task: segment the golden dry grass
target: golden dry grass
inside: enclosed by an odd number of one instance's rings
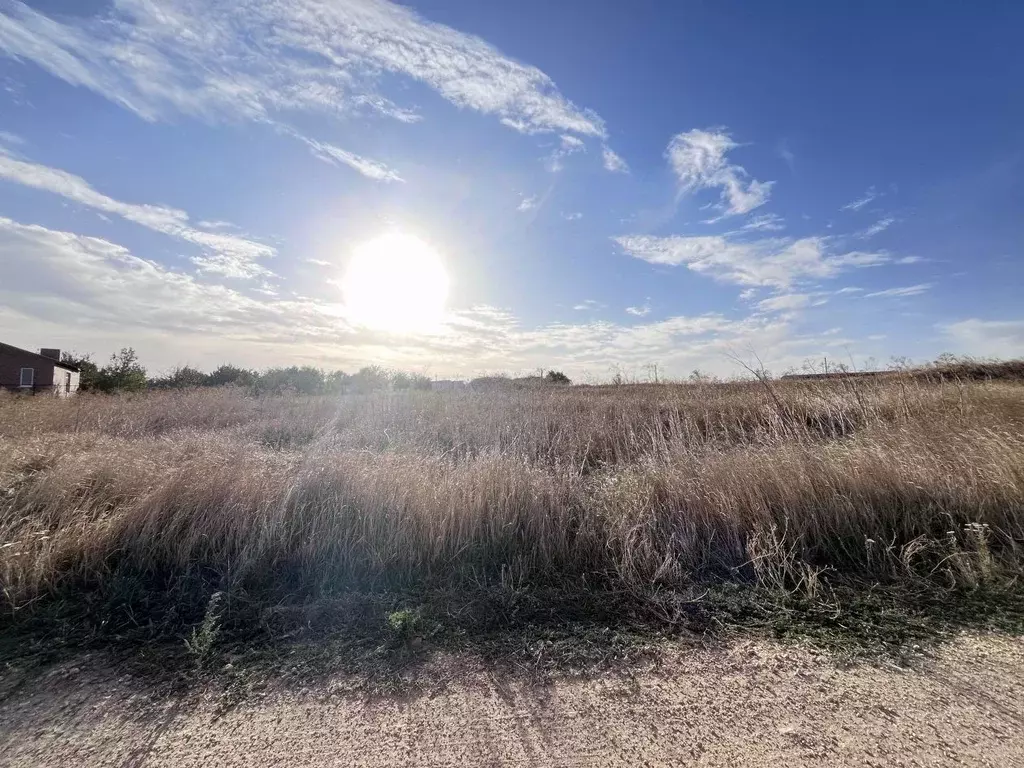
[[[1020,572],[1024,527],[1024,386],[1011,382],[925,382],[894,376],[884,379],[533,389],[527,391],[255,397],[230,389],[57,399],[0,397],[0,579],[5,613],[23,614],[55,597],[117,592],[130,602],[190,585],[201,595],[232,590],[266,601],[360,590],[469,585],[607,587],[639,594],[724,577],[814,593],[823,578],[874,580],[926,579],[951,586],[1012,579]]]

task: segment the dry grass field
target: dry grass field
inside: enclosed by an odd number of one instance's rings
[[[417,590],[484,591],[496,596],[557,590],[563,596],[617,595],[664,613],[665,595],[693,595],[706,585],[739,584],[819,601],[844,585],[929,589],[934,594],[1016,589],[1024,559],[1024,386],[1017,381],[894,377],[589,387],[548,387],[490,392],[409,392],[335,396],[253,396],[241,390],[214,389],[58,399],[0,396],[0,605],[4,624],[23,624],[83,609],[97,625],[147,627],[198,637],[237,605],[263,610],[360,594]]]

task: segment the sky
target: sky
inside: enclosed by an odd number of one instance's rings
[[[664,2],[427,0],[405,4],[374,0],[0,0],[0,340],[25,348],[56,347],[105,357],[130,345],[153,374],[184,365],[311,365],[351,371],[372,363],[442,378],[559,369],[580,381],[735,372],[739,361],[760,360],[774,373],[825,360],[859,367],[883,365],[896,356],[928,361],[943,353],[1003,358],[1024,355],[1024,46],[1024,5],[1013,2]],[[359,249],[382,242],[417,243],[360,302],[405,315],[403,324],[382,324],[355,310],[349,266]],[[442,263],[448,291],[407,265],[423,251]],[[444,314],[427,322],[414,292],[440,291]]]

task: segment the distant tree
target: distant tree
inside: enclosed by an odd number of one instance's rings
[[[548,383],[557,384],[571,384],[569,377],[562,372],[551,370],[546,374],[545,379]]]
[[[61,356],[61,361],[74,366],[78,368],[80,372],[80,382],[79,387],[80,391],[96,391],[99,371],[98,366],[91,360],[91,354],[82,354],[72,351],[70,352],[63,352]]]
[[[254,389],[258,392],[272,394],[280,394],[289,389],[289,378],[286,369],[280,368],[269,368],[259,373],[254,384]]]
[[[176,368],[166,376],[149,380],[148,385],[152,388],[177,389],[186,389],[207,386],[209,382],[209,375],[189,366]]]
[[[325,375],[324,382],[324,391],[330,393],[335,393],[340,394],[348,391],[352,377],[345,372],[336,370]]]
[[[245,369],[229,364],[225,364],[220,366],[207,376],[207,386],[225,386],[230,385],[242,387],[252,386],[256,381],[258,374],[251,370]]]
[[[311,366],[304,366],[300,368],[292,368],[288,369],[292,379],[292,386],[298,393],[311,395],[321,393],[324,388],[324,373],[321,369]]]
[[[122,348],[119,353],[112,355],[109,363],[98,371],[96,386],[98,390],[107,392],[126,391],[131,392],[145,390],[147,382],[145,369],[138,361],[137,355],[133,347]]]
[[[276,368],[268,369],[260,374],[255,384],[256,391],[278,394],[289,391],[305,394],[317,394],[323,391],[325,379],[323,371],[311,366],[298,367],[293,366],[288,368]]]
[[[410,374],[411,388],[417,390],[426,390],[428,391],[432,389],[432,380],[428,376],[420,374]]]
[[[355,392],[362,393],[366,393],[384,389],[388,386],[390,377],[387,371],[380,366],[372,365],[363,368],[353,375],[351,380],[352,388]]]
[[[390,378],[391,386],[396,390],[409,390],[412,386],[412,377],[407,373],[400,371],[395,371],[391,373]]]

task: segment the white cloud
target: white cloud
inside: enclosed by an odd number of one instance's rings
[[[1003,320],[995,321],[973,318],[937,326],[955,348],[954,352],[981,357],[994,357],[1006,359],[1018,359],[1024,356],[1024,320]]]
[[[886,230],[896,222],[896,219],[892,217],[885,217],[856,235],[863,239],[869,238]]]
[[[758,302],[758,308],[764,311],[793,311],[807,307],[811,302],[811,296],[804,294],[785,294],[773,297]]]
[[[574,221],[579,220],[583,218],[583,214],[580,212],[562,212],[562,218],[568,221]]]
[[[343,305],[306,298],[282,299],[263,287],[248,295],[222,285],[212,285],[138,257],[110,241],[0,219],[0,336],[13,343],[32,344],[25,331],[67,347],[98,353],[99,357],[132,343],[153,369],[186,362],[209,368],[227,361],[255,366],[307,363],[350,370],[373,363],[443,375],[473,375],[487,370],[527,371],[556,362],[572,375],[589,370],[606,379],[611,365],[628,369],[654,362],[669,375],[683,375],[694,367],[726,373],[734,369],[724,355],[731,350],[754,348],[769,362],[784,367],[793,356],[815,353],[818,342],[792,337],[786,321],[761,317],[733,320],[716,314],[671,317],[657,322],[625,325],[596,320],[577,324],[555,323],[527,329],[510,312],[486,306],[451,312],[441,331],[431,335],[397,336],[351,327]],[[75,324],[48,318],[77,317]]]
[[[863,292],[865,290],[863,288],[852,286],[849,286],[838,289],[835,293],[838,295],[850,294]]]
[[[349,167],[366,177],[376,181],[391,182],[400,182],[404,181],[398,173],[384,164],[342,149],[331,144],[313,140],[303,137],[298,137],[309,146],[315,157],[329,163],[336,164],[341,164]]]
[[[613,238],[629,255],[654,264],[674,266],[685,265],[691,270],[723,282],[747,286],[769,287],[779,290],[787,290],[797,283],[808,280],[832,278],[850,269],[887,263],[891,260],[887,254],[856,251],[841,253],[829,253],[831,243],[827,238],[811,237],[799,239],[772,238],[753,241],[743,241],[724,236],[680,236],[658,237],[640,235]]]
[[[538,204],[537,196],[526,196],[524,195],[516,209],[521,212],[527,212],[536,208]]]
[[[915,255],[910,255],[895,260],[894,264],[907,265],[921,263],[927,261],[923,257]]]
[[[882,195],[876,191],[875,187],[870,187],[862,197],[842,206],[840,210],[851,211],[859,211],[876,199]]]
[[[76,325],[87,327],[96,326],[157,328],[167,332],[221,333],[251,335],[258,328],[272,336],[274,326],[283,330],[288,316],[224,286],[204,284],[189,275],[170,271],[155,263],[133,256],[128,250],[106,240],[22,224],[0,216],[0,263],[20,265],[15,269],[5,268],[0,285],[3,303],[32,317],[54,315],[76,318]],[[302,325],[301,312],[295,315],[296,328]]]
[[[268,0],[240,3],[230,0],[118,0],[100,16],[51,18],[16,0],[6,0],[0,19],[0,53],[32,62],[72,85],[88,88],[150,121],[183,114],[211,122],[255,121],[282,125],[282,115],[295,111],[341,116],[367,110],[408,123],[420,118],[414,111],[395,104],[377,90],[387,75],[424,83],[455,106],[498,117],[503,124],[523,132],[549,132],[603,138],[606,130],[600,116],[567,100],[543,71],[509,58],[478,37],[424,19],[410,9],[384,0]]]
[[[22,145],[26,142],[21,136],[7,131],[0,131],[0,144],[15,145]]]
[[[0,151],[0,178],[25,186],[46,191],[99,211],[116,215],[147,228],[195,244],[205,252],[191,260],[203,271],[239,278],[248,278],[271,275],[269,271],[258,263],[259,259],[275,256],[275,249],[270,246],[230,234],[203,231],[190,225],[186,211],[159,205],[135,204],[118,201],[93,189],[83,178],[55,168],[16,159]]]
[[[312,258],[307,258],[305,261],[310,264],[321,267],[328,267],[332,266],[331,262],[324,260]]]
[[[200,220],[197,224],[200,228],[215,230],[223,230],[236,229],[235,225],[229,222],[218,220]]]
[[[587,299],[574,306],[573,305],[573,310],[580,311],[590,311],[606,307],[605,305],[596,301],[597,300]]]
[[[785,229],[785,224],[783,219],[776,214],[770,213],[751,217],[743,226],[741,229],[751,231],[780,231]]]
[[[934,287],[934,283],[924,283],[911,286],[892,288],[865,294],[865,298],[880,297],[906,297],[919,295],[924,293]]]
[[[646,303],[639,307],[631,306],[625,308],[625,313],[639,317],[647,316],[651,311],[650,304]]]
[[[746,171],[740,166],[726,162],[726,152],[738,146],[727,133],[719,130],[694,130],[678,134],[672,138],[666,151],[666,156],[679,180],[681,193],[704,188],[721,188],[723,215],[744,214],[764,204],[769,198],[773,182],[748,181]]]
[[[585,151],[585,146],[583,141],[576,137],[568,134],[563,134],[560,138],[560,143],[545,160],[545,166],[548,171],[552,173],[560,172],[564,167],[564,159],[569,156],[578,152]]]
[[[607,171],[615,173],[629,173],[629,168],[626,162],[608,146],[604,145],[602,148],[602,158],[604,167]]]

